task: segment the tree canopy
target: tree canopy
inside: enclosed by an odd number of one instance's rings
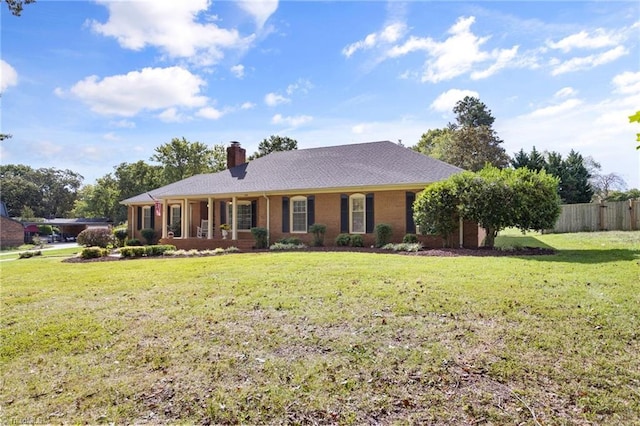
[[[506,167],[509,163],[509,158],[502,146],[503,141],[498,137],[492,125],[495,120],[487,106],[477,98],[468,96],[457,102],[453,110],[456,115],[456,123],[449,123],[447,127],[440,129],[431,129],[422,135],[420,140],[412,149],[469,171],[478,171],[488,164],[501,168]]]
[[[183,137],[182,139],[174,138],[169,142],[161,145],[155,149],[155,153],[149,160],[159,162],[163,168],[163,184],[167,184],[175,182],[197,174],[216,172],[222,170],[226,167],[226,149],[222,146],[211,148],[204,144],[199,142],[189,142]]]
[[[467,171],[453,176],[446,180],[429,186],[418,196],[413,206],[415,223],[428,232],[440,234],[447,242],[459,218],[477,223],[486,231],[485,246],[492,247],[499,231],[507,227],[516,227],[523,231],[544,229],[553,227],[560,212],[560,201],[557,190],[558,180],[544,171],[537,172],[526,168],[516,169],[500,169],[489,166],[476,173]]]
[[[23,5],[28,4],[35,3],[36,0],[4,0],[7,4],[8,8],[11,13],[16,16],[20,16],[23,10]]]
[[[640,110],[638,111],[636,111],[634,115],[629,116],[629,119],[630,123],[640,123]],[[637,150],[640,150],[640,137],[640,133],[637,133],[636,137],[637,135],[636,141],[639,142],[639,143],[636,147]]]
[[[251,155],[248,159],[250,161],[259,158],[268,154],[272,152],[279,151],[298,150],[298,142],[294,139],[288,137],[284,137],[276,135],[271,135],[268,139],[264,139],[260,143],[258,147],[258,151]]]

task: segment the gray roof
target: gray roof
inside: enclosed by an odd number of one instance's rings
[[[345,189],[349,188],[390,186],[421,186],[447,178],[452,175],[462,171],[462,169],[432,158],[389,141],[375,142],[276,152],[241,165],[217,173],[196,175],[123,201],[124,204],[137,203],[148,203],[155,199],[189,196],[226,196],[232,194],[306,192],[336,188]]]

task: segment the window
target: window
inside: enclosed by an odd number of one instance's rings
[[[170,230],[174,232],[174,237],[180,237],[182,228],[181,217],[181,207],[178,203],[178,205],[171,205],[170,210],[170,220],[169,224]]]
[[[236,203],[237,207],[237,220],[238,218],[237,230],[250,230],[252,226],[252,206],[250,202],[246,201],[240,201]],[[232,203],[228,203],[228,218],[227,223],[233,228],[233,207]]]
[[[307,198],[301,196],[299,197],[293,197],[291,200],[291,231],[295,233],[307,233]]]
[[[350,219],[350,233],[366,233],[366,221],[365,198],[364,194],[354,194],[349,197],[349,203],[350,207],[349,211]]]
[[[144,206],[142,210],[143,215],[142,224],[142,228],[152,228],[151,219],[152,221],[152,214],[153,207],[149,206]]]

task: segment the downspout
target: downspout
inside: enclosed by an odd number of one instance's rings
[[[463,219],[461,216],[459,219],[459,247],[462,248],[463,248],[464,240],[464,224]]]
[[[269,248],[270,244],[270,201],[269,197],[266,196],[266,193],[263,193],[263,197],[266,199],[267,203],[267,213],[266,217],[267,225],[266,223],[267,235],[267,245]]]

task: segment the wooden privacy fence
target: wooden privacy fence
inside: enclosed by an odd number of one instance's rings
[[[640,201],[629,200],[629,201],[561,205],[561,213],[553,229],[545,231],[552,233],[562,233],[615,230],[626,230],[628,231],[640,229]]]

